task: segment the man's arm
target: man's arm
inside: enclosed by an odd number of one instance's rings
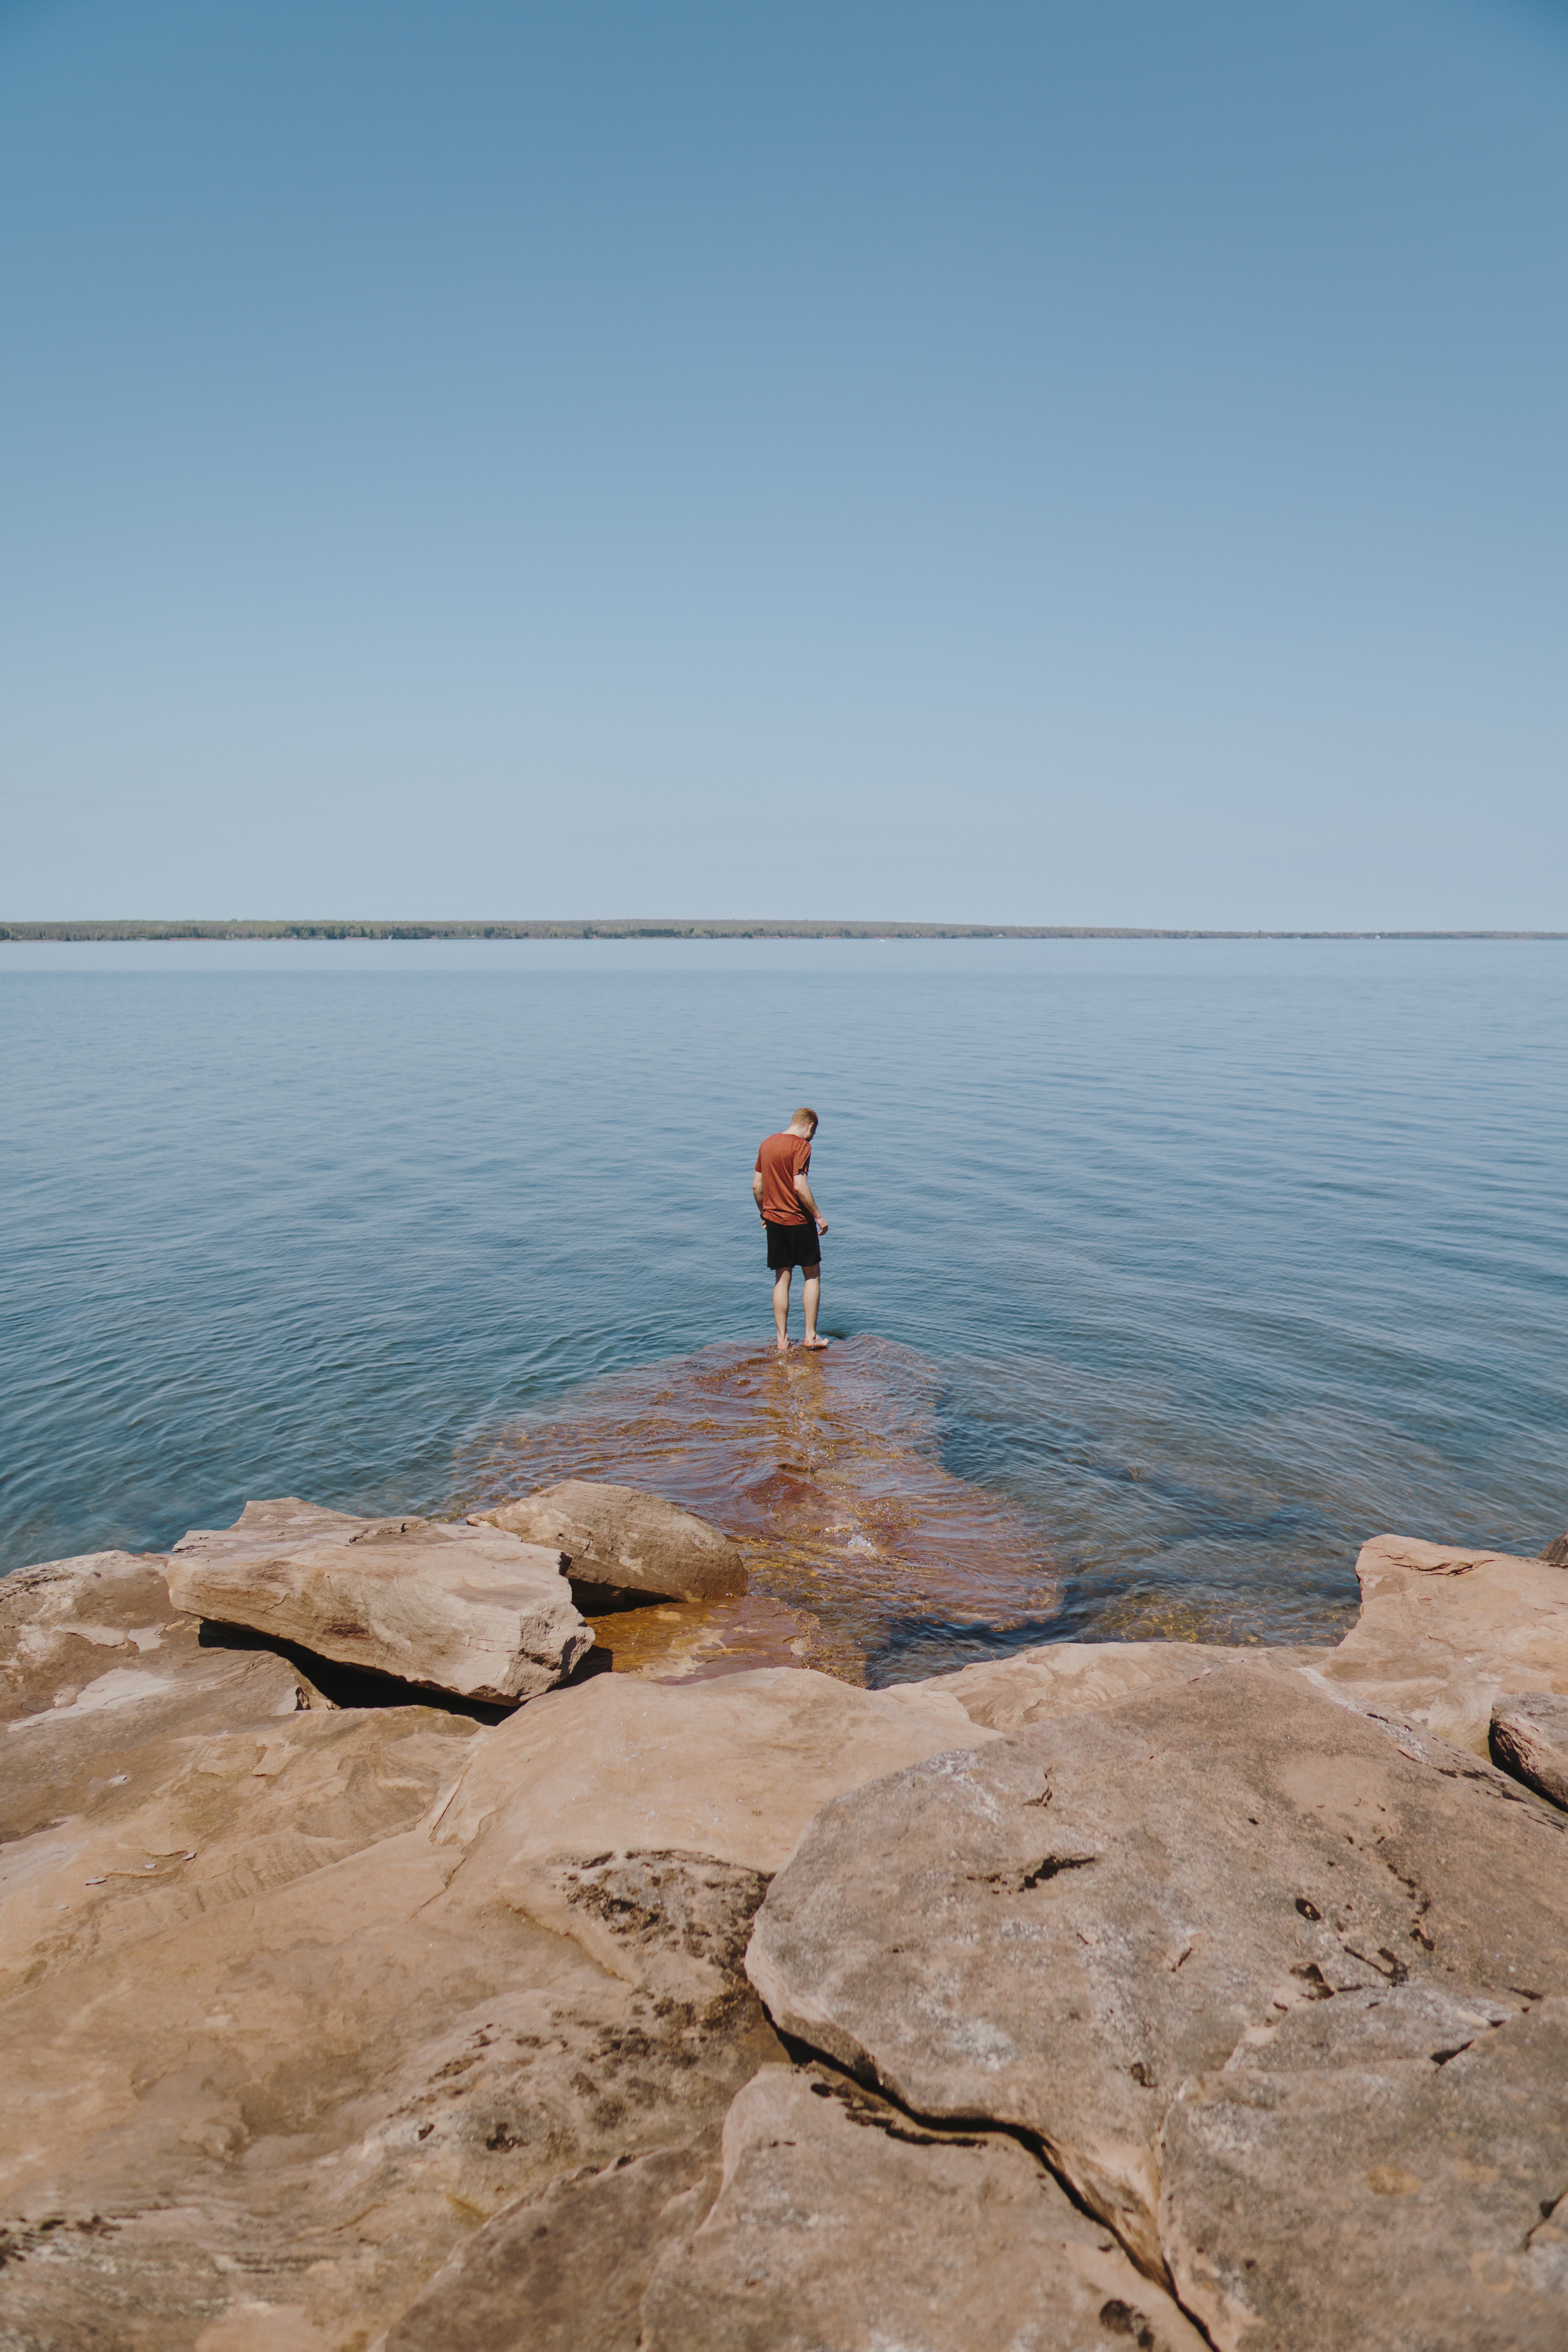
[[[760,1170],[753,1171],[752,1181],[753,1197],[760,1213],[762,1213],[763,1192],[763,1181]]]
[[[826,1234],[828,1229],[827,1221],[820,1214],[808,1181],[803,1171],[796,1175],[795,1185],[795,1198],[816,1222],[819,1234]]]

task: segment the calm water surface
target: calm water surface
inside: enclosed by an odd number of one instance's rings
[[[574,1467],[628,1465],[775,1549],[763,1582],[852,1639],[873,1681],[916,1675],[1031,1639],[1170,1630],[1265,1640],[1331,1637],[1353,1605],[1355,1547],[1383,1528],[1531,1551],[1567,1524],[1566,947],[1543,943],[568,943],[0,949],[6,1216],[0,1538],[5,1567],[109,1545],[163,1549],[188,1526],[226,1524],[247,1496],[292,1492],[353,1510],[447,1509]],[[748,1182],[756,1141],[805,1100],[822,1115],[812,1174],[827,1216],[824,1328],[853,1342],[819,1367],[767,1365],[768,1288]]]

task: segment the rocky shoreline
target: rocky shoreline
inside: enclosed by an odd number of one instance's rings
[[[1562,1543],[1536,1561],[1383,1536],[1360,1554],[1361,1616],[1336,1648],[1270,1650],[1170,1642],[1047,1644],[924,1681],[869,1691],[803,1664],[721,1534],[658,1498],[579,1478],[460,1522],[360,1521],[285,1497],[158,1555],[96,1554],[19,1571],[0,1587],[4,1780],[0,1937],[5,2084],[0,2352],[1090,2352],[1090,2348],[1562,2352],[1568,2318],[1568,1580]],[[659,1654],[658,1615],[698,1601],[752,1629],[695,1675]],[[639,1628],[606,1673],[603,1628]]]

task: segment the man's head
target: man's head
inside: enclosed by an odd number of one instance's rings
[[[807,1107],[803,1107],[795,1110],[789,1124],[791,1131],[808,1137],[814,1134],[818,1123],[817,1117],[814,1110]]]

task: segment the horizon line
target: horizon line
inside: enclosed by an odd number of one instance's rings
[[[1568,940],[1568,932],[1515,929],[1228,929],[1168,926],[1024,925],[856,920],[633,918],[511,920],[300,919],[162,919],[124,918],[107,920],[0,921],[0,942],[37,943],[234,940],[713,939],[1047,939],[1265,940],[1478,940],[1557,941]]]

